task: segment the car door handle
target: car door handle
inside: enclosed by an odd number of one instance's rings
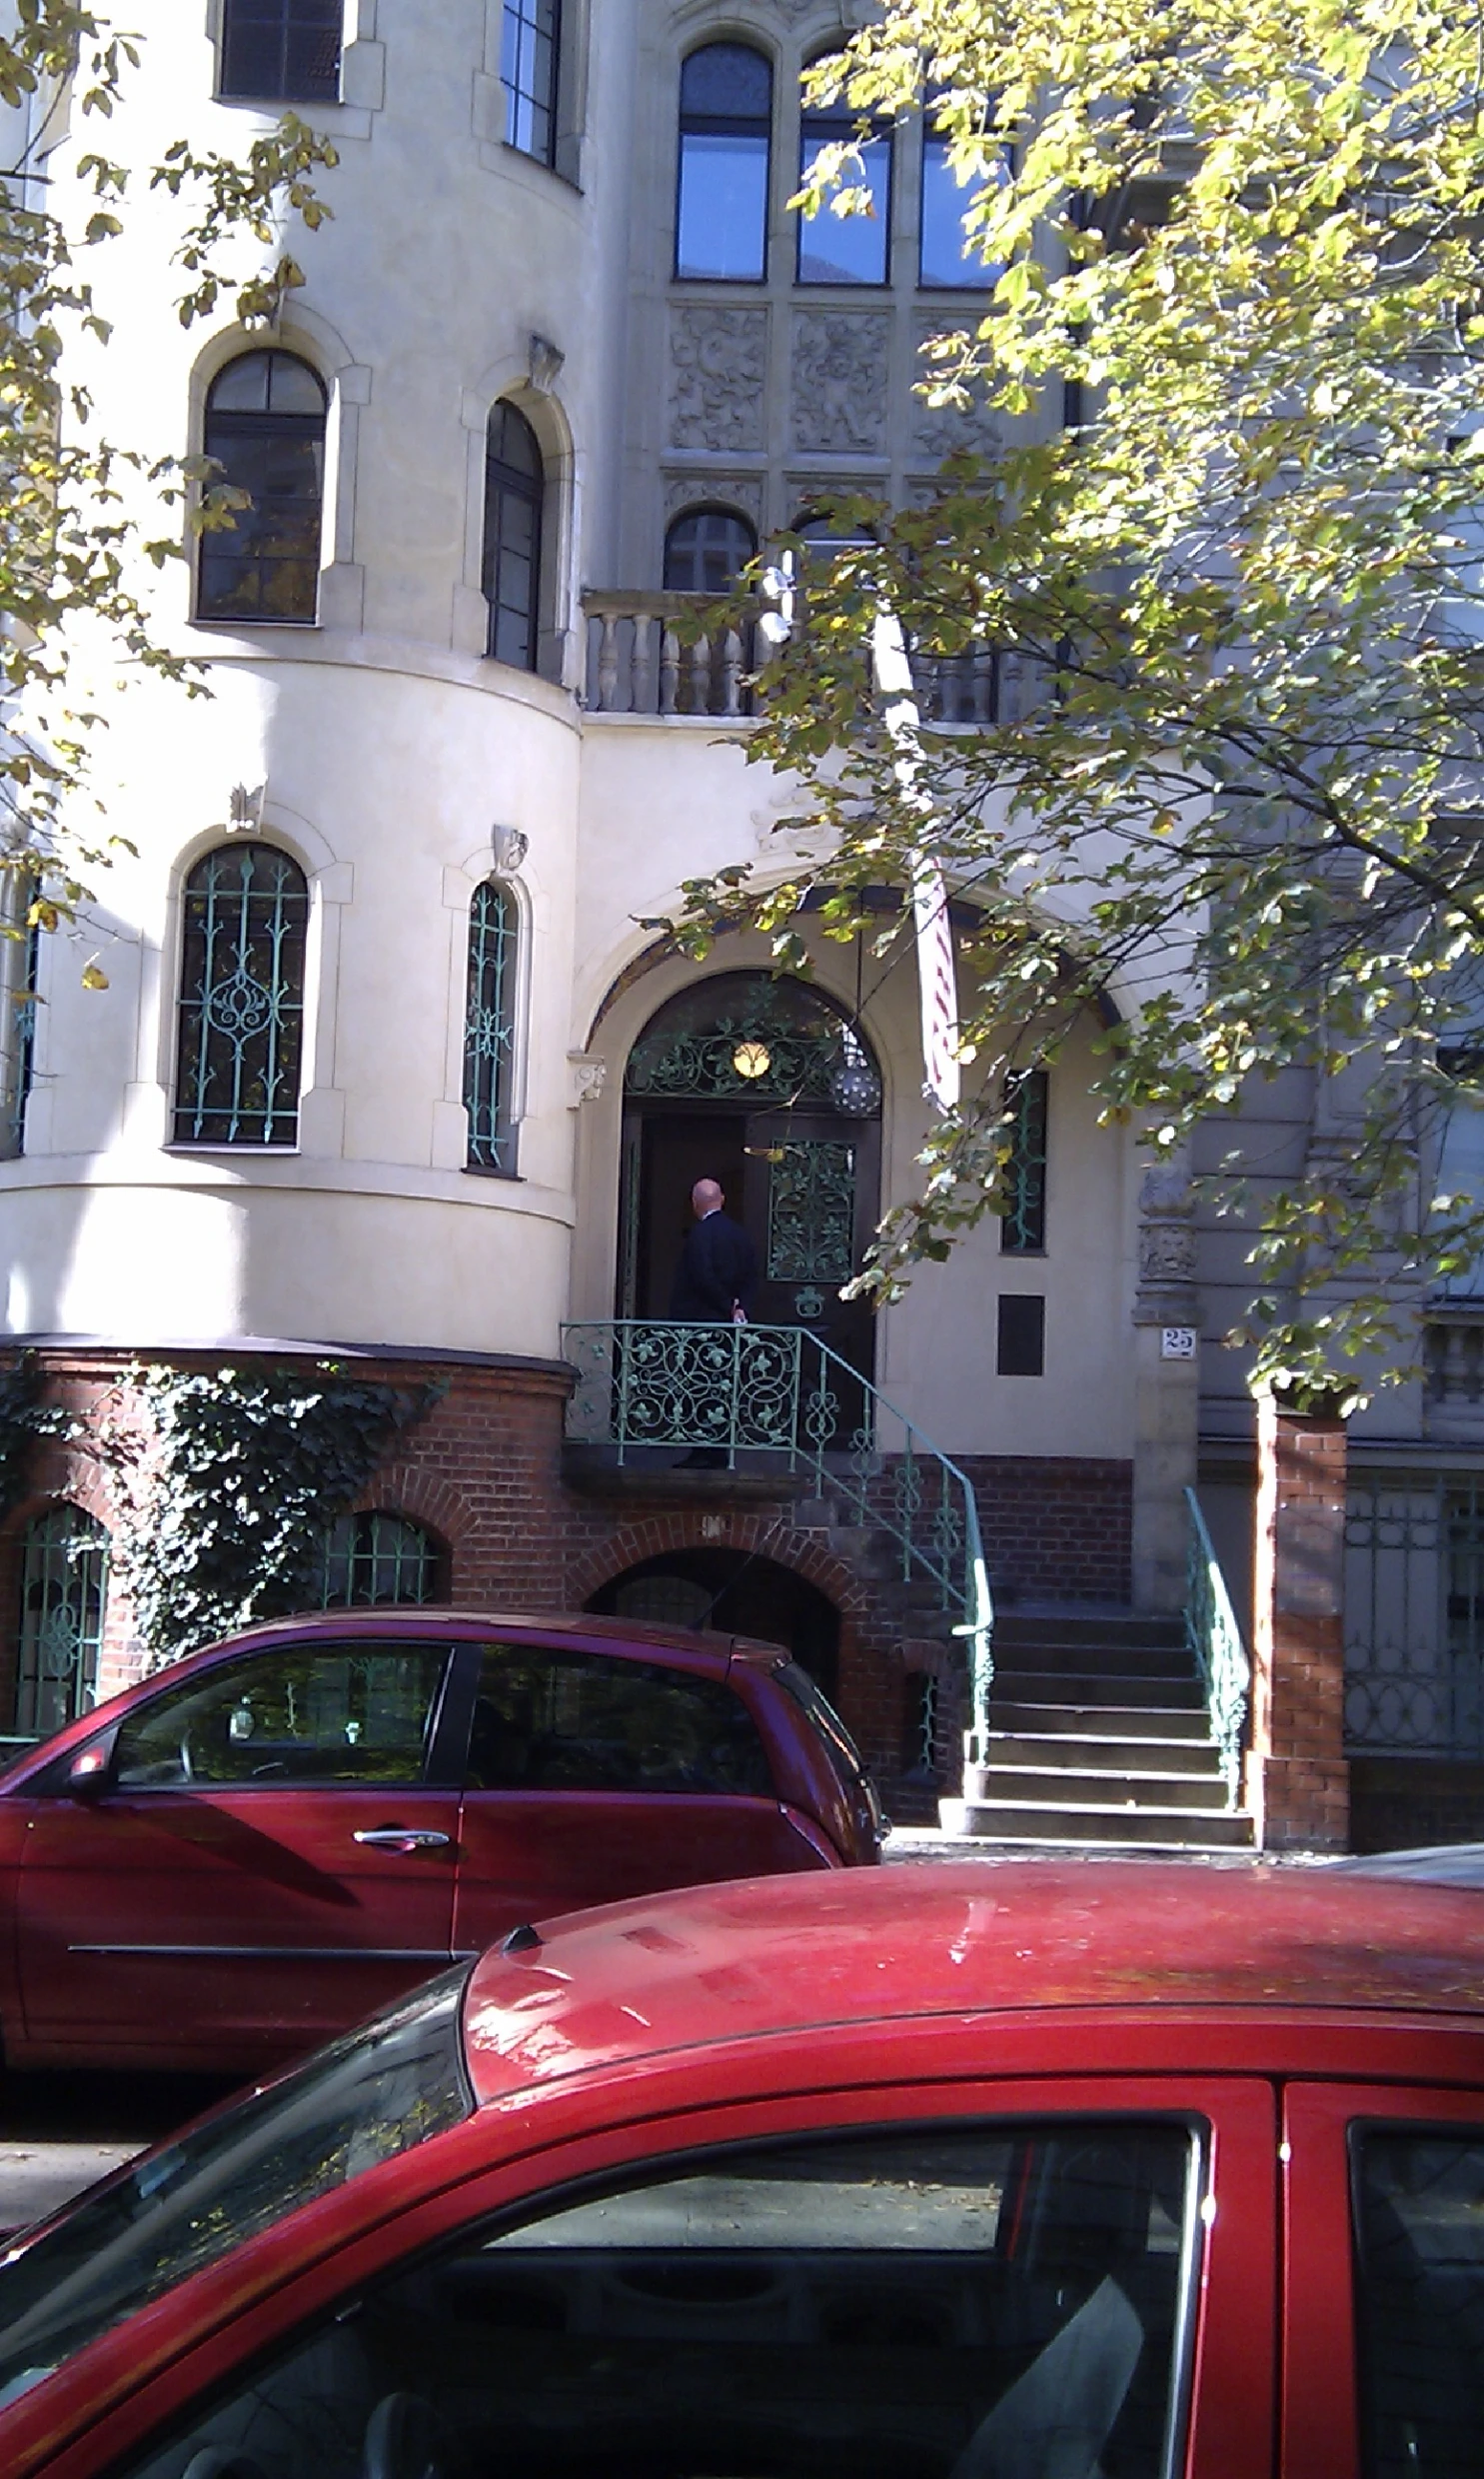
[[[450,1834],[439,1830],[388,1825],[380,1828],[355,1829],[353,1837],[357,1844],[409,1853],[419,1850],[450,1846]]]

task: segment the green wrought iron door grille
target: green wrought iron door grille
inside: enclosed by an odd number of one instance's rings
[[[514,1044],[513,990],[516,958],[516,929],[513,900],[501,886],[489,881],[477,890],[471,905],[465,1034],[464,1099],[469,1125],[467,1167],[478,1171],[508,1174],[514,1170],[514,1135],[511,1114]]]
[[[269,846],[246,843],[208,854],[186,883],[174,1141],[179,1144],[290,1147],[297,1143],[309,892],[303,873],[288,856]]]
[[[102,1525],[74,1505],[59,1505],[32,1521],[25,1532],[22,1559],[20,1631],[14,1728],[19,1734],[45,1736],[91,1708],[95,1700],[107,1587],[108,1537]]]

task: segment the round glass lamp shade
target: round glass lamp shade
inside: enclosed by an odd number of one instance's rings
[[[754,1040],[740,1041],[733,1054],[732,1065],[738,1076],[750,1082],[765,1077],[771,1065],[771,1055],[765,1043]]]
[[[834,1071],[829,1082],[830,1097],[836,1110],[844,1117],[865,1118],[875,1115],[881,1100],[880,1081],[873,1069],[858,1059],[843,1065]]]

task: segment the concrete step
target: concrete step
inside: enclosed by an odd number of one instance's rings
[[[1252,1817],[1243,1811],[1203,1812],[1174,1806],[1120,1807],[1079,1803],[1019,1802],[1009,1799],[943,1799],[939,1806],[944,1830],[1003,1843],[1019,1841],[1034,1847],[1061,1845],[1077,1847],[1199,1849],[1245,1848],[1252,1844]]]
[[[1066,1604],[1027,1612],[1014,1607],[1000,1611],[996,1623],[996,1634],[1007,1644],[1026,1645],[1089,1643],[1132,1646],[1145,1643],[1162,1646],[1183,1646],[1187,1639],[1183,1615],[1148,1615],[1120,1609]]]
[[[1219,1752],[1209,1737],[1164,1737],[1156,1734],[1121,1731],[1116,1734],[1097,1729],[1068,1733],[991,1729],[987,1735],[987,1759],[990,1764],[1054,1770],[1063,1767],[1114,1773],[1154,1769],[1162,1773],[1201,1776],[1219,1773]]]
[[[1192,1655],[1184,1641],[1110,1641],[1094,1637],[1038,1642],[1032,1645],[1009,1639],[996,1627],[994,1638],[995,1668],[1046,1676],[1069,1674],[1121,1676],[1183,1677],[1193,1673]]]
[[[1227,1808],[1226,1786],[1219,1773],[1192,1775],[1143,1768],[1115,1773],[1072,1765],[1041,1767],[994,1764],[964,1767],[964,1796],[974,1801],[1048,1804],[1055,1807],[1088,1805],[1129,1813],[1147,1808],[1225,1813]]]
[[[995,1731],[1036,1736],[1128,1735],[1153,1737],[1163,1743],[1186,1741],[1207,1742],[1210,1720],[1202,1697],[1184,1704],[1091,1702],[1083,1703],[1016,1700],[1002,1696],[998,1677],[991,1697],[991,1723]]]
[[[1154,1677],[1127,1673],[1049,1672],[1002,1668],[996,1663],[992,1689],[992,1708],[996,1716],[1003,1706],[1030,1704],[1069,1707],[1137,1707],[1205,1709],[1203,1690],[1193,1671]]]

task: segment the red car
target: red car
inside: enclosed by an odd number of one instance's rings
[[[263,1626],[179,1663],[71,1725],[0,1777],[0,1901],[12,1931],[0,1940],[0,2034],[10,2066],[83,2062],[241,2069],[300,2053],[523,1920],[603,1900],[721,1878],[866,1864],[879,1857],[880,1809],[849,1737],[810,1678],[776,1646],[582,1616],[536,1620],[404,1608],[295,1618]]]
[[[1461,2479],[1484,2466],[1484,1910],[1476,1894],[1281,1871],[1083,1862],[933,1865],[698,1888],[531,1928],[108,2180],[0,2261],[0,2467],[9,2479]]]

